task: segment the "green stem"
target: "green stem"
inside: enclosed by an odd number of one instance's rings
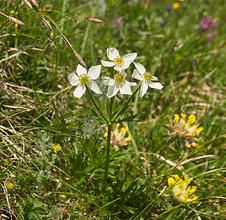
[[[126,110],[129,104],[132,100],[136,94],[139,90],[141,86],[142,85],[139,85],[127,101],[126,103],[117,114],[113,119],[112,122],[115,122],[121,114],[122,113]]]
[[[138,112],[138,103],[139,97],[139,93],[136,93],[134,104],[133,109],[133,113],[135,116]]]
[[[111,138],[112,128],[112,111],[114,99],[114,97],[110,99],[109,110],[109,117],[107,131],[108,135],[107,133],[107,138],[106,155],[105,168],[104,175],[103,188],[104,190],[107,178],[109,165],[110,155]]]
[[[98,107],[92,96],[92,94],[90,94],[90,92],[88,88],[87,87],[87,92],[93,104],[101,116],[104,120],[105,122],[109,122],[108,121],[107,119]]]
[[[112,128],[112,124],[108,124],[107,131],[108,132],[107,139],[107,145],[106,154],[105,169],[104,175],[103,190],[105,187],[106,180],[107,178],[109,165],[110,153],[110,148],[111,136]]]
[[[114,99],[114,98],[113,96],[110,100],[109,113],[109,122],[111,122],[112,116],[112,111]]]

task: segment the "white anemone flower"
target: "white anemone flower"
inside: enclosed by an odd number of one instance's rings
[[[108,85],[107,97],[110,98],[114,96],[119,92],[122,94],[132,95],[132,93],[131,86],[135,86],[137,84],[133,82],[128,82],[126,79],[127,74],[124,72],[116,72],[113,77],[113,78],[106,77],[105,80],[105,84]]]
[[[133,73],[132,76],[134,78],[138,80],[142,81],[140,92],[140,97],[143,97],[147,91],[148,89],[148,87],[160,90],[164,87],[163,86],[161,83],[155,81],[158,81],[158,78],[154,76],[149,72],[146,72],[146,70],[144,66],[142,64],[138,63],[134,63],[134,64],[136,68]]]
[[[94,80],[98,79],[99,76],[101,71],[101,65],[93,66],[90,67],[89,70],[88,70],[79,64],[78,65],[76,71],[70,74],[69,73],[68,79],[71,85],[76,87],[73,93],[74,96],[80,99],[85,92],[86,91],[86,87],[88,87],[93,91],[98,94],[102,94],[102,93],[99,87],[95,81]]]
[[[115,70],[121,72],[123,70],[127,69],[132,62],[134,61],[137,56],[137,53],[132,53],[124,55],[126,56],[121,57],[117,49],[115,48],[108,48],[107,51],[107,57],[108,57],[110,61],[107,61],[101,60],[101,64],[105,67],[114,67]]]

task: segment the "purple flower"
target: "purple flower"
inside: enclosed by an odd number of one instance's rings
[[[204,31],[206,35],[206,43],[210,43],[217,34],[218,33],[217,31],[217,27],[218,25],[216,21],[210,16],[204,16],[200,21],[200,29],[203,33]]]
[[[200,30],[204,32],[205,31],[211,30],[215,30],[217,26],[217,22],[214,20],[213,19],[211,16],[204,16],[200,21]]]
[[[169,12],[173,11],[172,10],[172,8],[171,4],[167,4],[166,6],[166,10]]]

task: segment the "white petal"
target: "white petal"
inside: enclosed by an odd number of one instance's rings
[[[125,94],[132,95],[132,92],[130,87],[130,83],[126,81],[124,85],[120,88],[120,92],[121,94]]]
[[[101,65],[96,65],[98,66],[91,66],[88,71],[88,74],[92,80],[96,80],[99,76],[101,71]]]
[[[102,93],[99,87],[95,81],[91,81],[91,83],[88,87],[93,91],[98,94],[102,94]]]
[[[115,84],[115,80],[111,78],[109,78],[108,84],[109,86],[113,86]]]
[[[82,98],[80,97],[85,93],[86,89],[86,87],[84,86],[78,85],[75,90],[74,89],[73,95],[78,98]]]
[[[108,59],[113,61],[115,58],[120,56],[118,50],[115,48],[108,48],[107,51],[107,57],[110,58]]]
[[[123,65],[122,66],[123,69],[127,69],[132,62],[136,59],[137,55],[137,53],[132,53],[128,54],[123,57],[124,61]]]
[[[148,84],[147,83],[143,81],[141,86],[140,93],[140,97],[143,97],[146,93],[148,89]]]
[[[134,69],[132,76],[133,78],[141,81],[143,80],[143,78],[136,69],[135,71]]]
[[[123,71],[125,69],[129,67],[123,68],[120,66],[115,66],[114,69],[115,70],[119,72]]]
[[[107,61],[101,60],[101,62],[102,66],[107,67],[111,67],[115,66],[115,63],[112,61]]]
[[[103,84],[109,86],[113,86],[115,84],[115,80],[111,78],[107,77],[104,77]]]
[[[79,76],[84,75],[82,74],[87,74],[87,71],[83,66],[82,67],[79,63],[76,70],[76,72],[78,75]]]
[[[158,79],[157,77],[153,76],[152,75],[152,80],[155,81],[159,80]]]
[[[79,78],[74,72],[70,74],[69,73],[68,79],[69,81],[72,86],[77,86],[79,83]]]
[[[134,64],[138,72],[142,75],[146,72],[146,71],[145,67],[141,64],[139,63],[135,63],[134,61]]]
[[[157,82],[158,83],[153,82],[151,83],[149,83],[149,87],[160,90],[164,87],[163,86],[161,83]]]
[[[124,75],[126,78],[127,76],[127,74],[123,69],[120,73]]]
[[[130,86],[136,86],[137,84],[138,83],[132,82],[128,82]]]
[[[108,89],[107,93],[107,97],[110,98],[116,95],[119,90],[119,88],[115,86],[109,86]]]

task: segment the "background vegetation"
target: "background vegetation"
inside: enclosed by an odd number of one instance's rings
[[[127,1],[87,0],[39,0],[37,8],[34,1],[4,1],[0,1],[0,60],[1,92],[0,133],[1,137],[0,148],[0,214],[3,219],[157,219],[225,219],[225,150],[224,132],[225,124],[224,92],[226,67],[226,25],[226,4],[224,0],[213,1],[209,0],[183,1],[177,10],[173,10],[171,1],[131,0]],[[104,138],[105,126],[95,119],[87,98],[77,99],[73,96],[67,77],[76,67],[79,62],[68,42],[81,56],[88,66],[99,64],[101,58],[106,58],[106,48],[115,46],[123,54],[134,52],[138,53],[137,61],[143,63],[147,69],[156,68],[156,75],[164,86],[162,92],[149,90],[145,97],[139,100],[125,113],[129,116],[134,112],[138,116],[132,121],[128,122],[132,139],[131,144],[118,150],[111,149],[109,176],[106,185],[102,189],[106,139]],[[167,126],[175,113],[196,114],[200,125],[204,128],[202,135],[204,146],[188,150],[180,139],[169,136]],[[196,204],[181,204],[175,199],[167,186],[167,178],[172,174],[182,175],[186,173],[197,187],[196,195],[201,199]],[[214,37],[208,42],[208,33],[200,31],[199,23],[204,15],[208,15],[217,21],[217,29]],[[51,148],[52,144],[60,144],[63,150],[55,154]],[[190,158],[190,162],[184,163],[181,170],[171,164],[182,163]]]

